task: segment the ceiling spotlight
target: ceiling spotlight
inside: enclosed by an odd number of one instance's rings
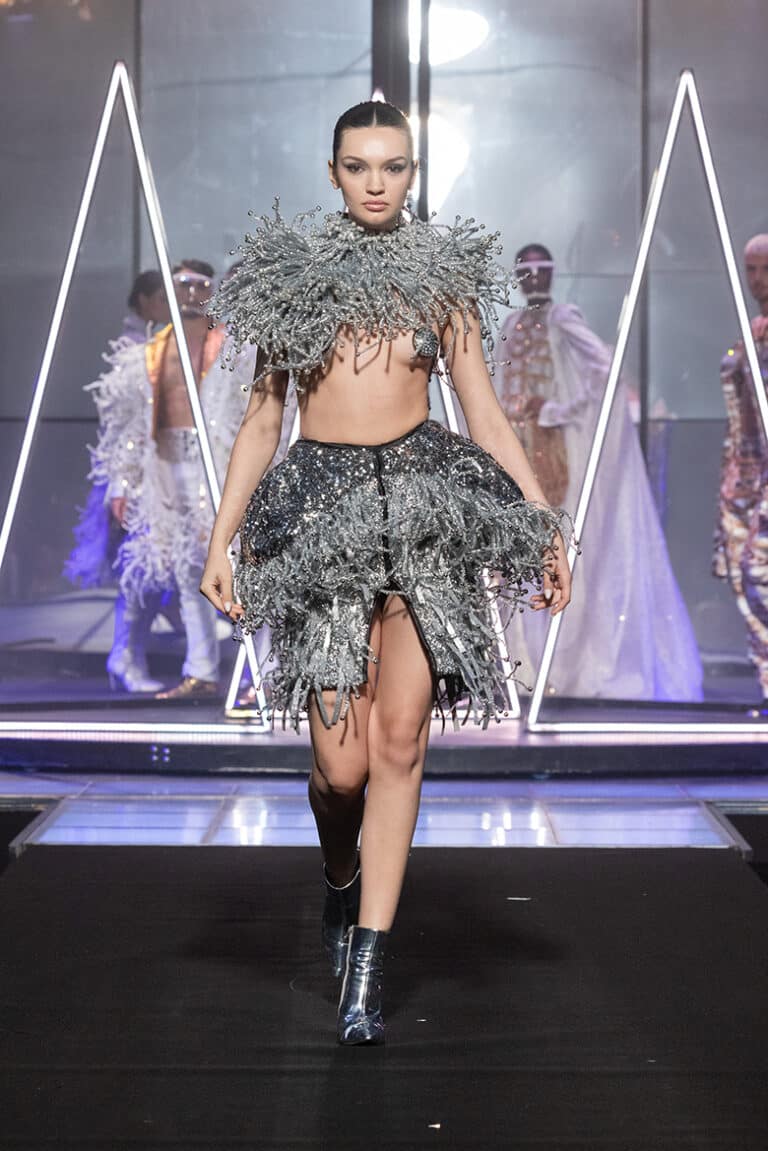
[[[470,9],[445,7],[441,5],[431,4],[429,12],[429,61],[431,66],[439,66],[465,57],[482,45],[489,35],[489,23],[481,14]],[[421,14],[420,0],[409,0],[409,55],[411,63],[418,63],[420,58]]]

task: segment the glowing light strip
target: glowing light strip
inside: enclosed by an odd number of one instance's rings
[[[237,698],[239,687],[246,661],[246,652],[243,644],[238,644],[237,652],[225,700],[225,713],[230,714],[228,713],[234,709]]]
[[[256,700],[261,716],[260,723],[266,731],[269,726],[266,716],[267,711],[266,698],[263,689],[261,674],[251,635],[243,638],[242,645],[247,659],[253,682]]]
[[[159,262],[176,339],[179,357],[201,452],[203,465],[214,511],[219,512],[221,493],[196,380],[173,282],[166,234],[153,177],[141,133],[133,87],[125,63],[117,62],[114,68],[119,78],[153,239]],[[247,636],[244,643],[259,706],[263,711],[266,701],[262,691],[260,670],[251,638]]]
[[[119,86],[119,75],[116,67],[111,77],[80,204],[58,291],[40,368],[33,392],[33,397],[0,534],[0,571],[3,564],[36,429],[59,333],[85,226],[90,209],[97,177],[101,164],[106,140]]]
[[[225,700],[225,712],[237,714],[236,701],[245,664],[245,656],[242,645],[238,645],[238,652],[233,668]],[[249,664],[257,698],[257,704],[266,725],[268,721],[267,718],[271,713],[267,706],[266,698],[264,694],[260,668],[256,659]],[[295,442],[299,435],[300,421],[298,406],[295,413],[289,440],[289,447]],[[254,664],[258,670],[258,679],[253,678],[254,674]],[[252,645],[253,641],[250,636],[246,638],[248,644]]]
[[[711,197],[711,203],[717,225],[720,240],[752,378],[765,436],[768,442],[768,395],[762,383],[762,373],[735,257],[700,102],[692,72],[683,72],[683,79],[688,81],[688,92],[691,111],[700,149],[700,153]]]
[[[498,653],[504,676],[504,689],[507,699],[507,706],[510,718],[517,719],[521,717],[521,708],[518,694],[512,677],[513,673],[504,630],[497,602],[489,593],[489,605],[493,629],[496,633]],[[444,361],[440,357],[437,377],[439,382],[441,397],[449,430],[458,434],[460,431],[451,389],[447,381],[447,371]],[[488,572],[483,570],[483,579],[486,589],[490,590],[490,578]]]
[[[173,737],[179,735],[200,736],[230,736],[235,744],[252,736],[271,738],[273,733],[264,731],[258,723],[143,723],[54,721],[0,720],[0,735],[33,741],[43,734],[61,735],[66,742],[88,735],[154,735]],[[660,723],[644,726],[640,731],[660,736],[686,736],[686,740],[675,739],[643,740],[642,746],[678,745],[693,736],[705,737],[692,741],[703,746],[714,744],[768,743],[768,725],[746,720],[742,723]],[[559,725],[555,738],[574,734],[607,737],[617,734],[630,735],[638,729],[624,723],[585,722]],[[564,739],[555,745],[565,747],[575,746],[575,740]],[[438,731],[442,726],[442,721],[438,718],[432,720]],[[605,745],[605,739],[599,737],[594,746]],[[484,741],[486,736],[478,731],[478,741]],[[509,718],[501,722],[516,723]],[[444,739],[451,740],[447,732]]]
[[[574,522],[576,539],[583,530],[614,399],[619,380],[667,177],[686,97],[689,101],[698,146],[735,304],[765,432],[768,439],[768,404],[732,246],[723,204],[693,73],[688,68],[681,73],[658,165],[652,179],[641,231],[635,265],[629,289],[622,306],[616,342]],[[526,726],[528,731],[597,732],[708,732],[714,728],[719,732],[737,731],[741,733],[765,731],[765,725],[695,723],[670,724],[636,721],[611,723],[541,722],[538,718],[563,615],[552,617],[532,698]],[[572,572],[578,555],[572,545],[568,552],[568,561]]]
[[[134,92],[125,63],[117,60],[112,72],[57,296],[14,476],[0,534],[0,571],[4,561],[36,430],[64,313],[92,201],[118,93],[122,95],[151,229],[176,336],[180,359],[199,440],[206,477],[214,509],[218,511],[220,491],[188,348],[174,291],[165,230],[153,178],[141,135]],[[258,664],[251,640],[246,640],[246,649],[254,681],[260,683]],[[29,725],[32,730],[39,730],[33,720]]]
[[[124,102],[151,230],[166,294],[179,353],[179,357],[197,433],[206,477],[213,505],[217,511],[220,500],[220,489],[190,355],[178,302],[175,294],[165,229],[153,177],[142,139],[132,84],[124,64],[119,62],[114,66],[119,75]]]
[[[630,733],[675,734],[687,735],[698,734],[712,737],[703,743],[717,743],[721,735],[761,735],[768,740],[768,723],[745,720],[744,722],[658,721],[615,721],[611,722],[587,721],[562,721],[550,723],[537,723],[533,730],[537,733],[554,733],[607,734]]]
[[[521,718],[521,708],[518,695],[512,678],[513,670],[506,641],[506,637],[500,613],[496,599],[490,593],[491,580],[488,571],[483,569],[483,580],[486,588],[489,592],[489,607],[493,628],[496,635],[496,642],[499,659],[502,666],[504,681],[503,687],[508,701],[509,718],[516,719]]]
[[[76,735],[81,734],[105,734],[109,733],[173,735],[179,734],[200,735],[208,734],[217,735],[264,735],[263,726],[255,722],[239,726],[223,723],[123,722],[114,721],[105,723],[68,721],[38,721],[34,722],[2,720],[0,724],[0,733],[13,733],[23,736],[27,735],[31,738],[40,733]]]

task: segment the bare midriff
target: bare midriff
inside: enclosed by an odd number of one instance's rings
[[[398,438],[428,418],[428,387],[431,364],[429,360],[415,355],[412,333],[407,332],[390,341],[367,337],[361,338],[356,352],[352,333],[340,330],[334,349],[322,371],[305,385],[305,392],[300,395],[301,435],[305,438],[335,443],[366,444],[384,443]]]

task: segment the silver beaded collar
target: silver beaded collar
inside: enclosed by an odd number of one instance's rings
[[[433,358],[438,349],[432,326],[450,330],[452,344],[458,333],[459,316],[466,332],[471,315],[477,315],[489,362],[492,358],[491,328],[497,323],[495,305],[507,303],[509,276],[494,260],[500,249],[498,234],[488,234],[471,218],[446,226],[404,220],[389,231],[370,231],[341,213],[326,215],[320,227],[313,224],[319,208],[286,223],[275,200],[272,216],[261,216],[233,255],[240,255],[241,263],[213,296],[207,311],[215,322],[227,322],[234,343],[232,357],[248,342],[260,348],[258,382],[273,370],[291,371],[297,384],[325,363],[341,328],[351,331],[356,353],[365,337],[392,340],[404,332],[413,331],[415,354]]]

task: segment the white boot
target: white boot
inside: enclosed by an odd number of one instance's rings
[[[107,669],[111,691],[122,690],[131,694],[157,693],[164,685],[149,676],[146,658],[146,643],[154,611],[137,604],[128,605],[122,595],[118,595],[115,604],[115,623],[113,645],[107,660]]]

